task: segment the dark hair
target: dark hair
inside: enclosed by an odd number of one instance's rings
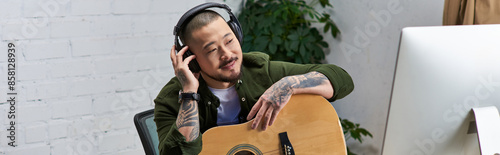
[[[218,13],[212,10],[203,10],[192,18],[182,29],[180,35],[179,34],[180,39],[184,45],[186,45],[188,40],[192,39],[192,32],[201,28],[204,26],[205,26],[216,20],[217,20],[218,17],[222,18],[222,16]]]

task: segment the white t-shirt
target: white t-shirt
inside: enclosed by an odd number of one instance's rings
[[[217,124],[218,126],[225,125],[230,125],[239,123],[239,121],[238,117],[241,110],[240,104],[238,99],[238,95],[236,91],[235,87],[234,85],[226,89],[217,89],[209,87],[213,94],[218,97],[220,101],[220,106],[216,109],[218,109],[217,120]]]

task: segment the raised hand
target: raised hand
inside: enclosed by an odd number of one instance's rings
[[[197,56],[193,55],[190,56],[185,59],[183,59],[183,54],[187,51],[189,47],[187,46],[183,47],[180,51],[176,53],[175,49],[175,45],[174,45],[171,50],[170,56],[171,56],[172,63],[176,76],[179,80],[182,85],[184,93],[185,92],[197,92],[199,85],[198,79],[200,74],[198,73],[194,73],[190,71],[188,66],[189,62],[193,61],[197,61],[193,59]]]

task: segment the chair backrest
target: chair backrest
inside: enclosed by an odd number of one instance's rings
[[[146,155],[157,155],[159,154],[158,145],[159,144],[157,131],[156,130],[156,125],[153,119],[154,117],[154,109],[150,109],[139,113],[134,116],[134,123],[138,132],[140,138]]]

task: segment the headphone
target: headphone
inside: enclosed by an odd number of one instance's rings
[[[180,51],[185,45],[180,45],[179,39],[179,35],[188,22],[195,16],[202,11],[206,10],[207,8],[218,7],[216,8],[221,8],[226,10],[230,17],[230,20],[226,22],[233,32],[240,43],[241,44],[243,40],[243,33],[240,24],[238,20],[231,11],[231,10],[226,4],[222,4],[211,2],[207,2],[209,3],[204,3],[197,6],[187,11],[180,19],[177,24],[174,28],[173,34],[175,35],[174,41],[176,50],[176,52]],[[199,66],[198,62],[196,60],[192,60],[188,65],[190,70],[195,73],[201,72],[201,68]],[[193,54],[190,50],[187,50],[183,55],[183,59],[184,59]]]

